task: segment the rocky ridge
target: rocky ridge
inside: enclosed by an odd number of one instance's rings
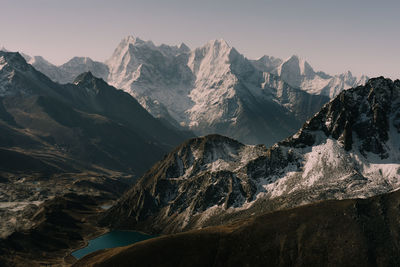
[[[370,79],[366,85],[344,91],[327,104],[294,135],[276,144],[268,149],[262,146],[247,146],[228,138],[214,135],[198,138],[184,143],[155,165],[141,178],[137,185],[130,189],[110,211],[103,221],[117,228],[139,229],[151,232],[175,232],[228,222],[252,214],[310,203],[326,199],[363,198],[391,191],[399,187],[400,169],[399,119],[400,105],[400,82],[381,78]]]

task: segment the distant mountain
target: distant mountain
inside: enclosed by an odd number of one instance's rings
[[[342,90],[358,86],[359,85],[364,85],[369,78],[364,75],[360,77],[354,77],[350,71],[345,73],[333,76],[327,74],[323,72],[315,72],[308,62],[295,55],[284,61],[276,58],[265,56],[253,62],[254,65],[261,70],[269,72],[277,75],[284,81],[294,88],[299,88],[302,90],[311,94],[320,95],[325,95],[331,98],[339,94]]]
[[[391,191],[400,188],[400,80],[392,81],[381,77],[369,80],[366,85],[343,91],[335,98],[327,104],[294,135],[276,144],[268,149],[264,146],[247,146],[229,138],[215,135],[193,139],[184,143],[155,165],[109,211],[103,222],[117,227],[164,233],[177,232],[212,225],[216,225],[263,212],[305,204],[327,199],[363,198]]]
[[[171,235],[165,235],[128,246],[98,251],[85,256],[72,266],[76,267],[86,266],[131,266],[132,262],[141,266],[305,266],[398,266],[400,262],[399,222],[400,218],[399,206],[400,200],[400,191],[366,199],[326,201],[304,206],[251,217],[231,224],[213,227]]]
[[[329,98],[321,96],[313,96],[292,88],[271,74],[260,71],[248,60],[223,40],[211,41],[204,46],[191,51],[185,46],[176,47],[156,46],[150,41],[146,42],[137,38],[127,37],[119,45],[111,58],[107,61],[110,71],[109,82],[118,88],[123,89],[137,98],[146,109],[155,116],[164,118],[168,121],[188,128],[200,135],[215,133],[223,134],[240,140],[247,143],[264,143],[269,145],[291,134],[304,123],[305,119],[315,113]]]
[[[254,144],[263,143],[269,146],[292,134],[330,98],[336,96],[341,90],[364,84],[368,77],[355,78],[350,72],[341,75],[331,76],[322,72],[315,72],[307,62],[295,55],[286,61],[265,55],[258,60],[249,60],[223,40],[212,40],[202,47],[191,50],[184,43],[178,46],[156,45],[152,42],[129,36],[122,40],[110,58],[104,63],[94,61],[88,58],[74,58],[60,66],[55,66],[38,57],[29,58],[29,62],[37,69],[49,76],[52,80],[62,83],[72,82],[77,75],[85,71],[90,71],[96,76],[102,78],[110,84],[127,92],[136,98],[142,106],[154,116],[177,128],[184,128],[194,131],[198,136],[215,133],[225,135],[245,143]]]
[[[62,65],[58,66],[54,65],[43,58],[44,57],[38,56],[30,57],[24,54],[24,57],[28,63],[35,67],[39,71],[43,73],[47,76],[52,80],[59,83],[64,84],[73,82],[76,77],[81,73],[90,71],[95,76],[102,79],[107,80],[108,75],[109,73],[108,68],[105,64],[100,62],[94,61],[87,57],[75,57],[70,60],[66,63]]]
[[[175,123],[179,123],[183,122],[187,124],[187,116],[185,113],[192,105],[190,98],[188,96],[195,78],[188,66],[186,66],[188,49],[184,44],[180,47],[173,47],[164,45],[160,46],[156,46],[150,41],[143,41],[140,39],[129,36],[123,39],[114,52],[110,59],[106,62],[110,70],[110,74],[108,79],[109,83],[116,87],[124,90],[132,95],[152,114],[157,117],[162,117],[171,120]]]
[[[6,172],[68,172],[107,169],[126,172],[139,175],[171,148],[192,135],[178,131],[153,117],[133,98],[129,94],[110,86],[101,79],[94,77],[89,71],[77,77],[73,84],[62,85],[55,83],[27,63],[21,55],[17,53],[0,52],[0,156],[3,160],[0,169]]]

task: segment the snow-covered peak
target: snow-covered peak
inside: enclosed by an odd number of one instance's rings
[[[16,52],[8,52],[0,51],[0,56],[2,64],[2,70],[5,66],[9,66],[11,70],[12,69],[16,69],[20,71],[25,71],[29,69],[26,60],[22,57],[20,53]]]
[[[91,63],[94,61],[91,58],[87,57],[74,57],[66,63],[65,64],[71,63],[72,64],[86,64]]]
[[[276,69],[282,64],[283,60],[272,56],[265,55],[263,56],[257,60],[254,60],[252,61],[255,66],[262,71],[272,73],[276,72]]]
[[[190,48],[184,43],[182,42],[179,46],[179,50],[184,53],[186,53],[190,52]]]
[[[54,66],[54,65],[45,59],[41,56],[32,56],[34,57],[29,57],[28,63],[32,65],[35,65],[42,64],[50,66]]]
[[[365,84],[369,77],[364,76],[357,78],[349,71],[333,76],[327,74],[321,71],[315,72],[309,63],[302,58],[294,54],[293,56],[282,62],[279,66],[274,69],[266,70],[267,71],[278,75],[284,81],[293,87],[298,88],[311,94],[328,96],[332,98],[339,94],[342,90]],[[259,60],[252,63],[261,70],[267,63],[262,64],[262,61]]]
[[[128,36],[122,40],[111,56],[106,62],[110,72],[110,75],[108,79],[114,86],[128,90],[125,85],[128,81],[134,81],[137,73],[142,64],[148,63],[150,64],[163,64],[163,60],[167,59],[162,56],[173,56],[177,54],[178,47],[168,46],[167,45],[155,46],[152,41],[144,41],[136,37]]]
[[[131,35],[129,35],[121,40],[120,45],[120,46],[133,45],[140,45],[148,43],[149,44],[153,42],[149,41],[147,42],[137,37],[135,37]]]
[[[206,47],[212,47],[217,50],[228,50],[232,47],[223,39],[214,39],[216,40],[211,40],[207,42]]]
[[[0,51],[0,96],[14,95],[19,93],[24,94],[29,94],[35,86],[35,84],[44,77],[39,73],[30,65],[26,61],[20,53],[16,52],[6,52]],[[37,89],[42,90],[42,87]]]
[[[359,152],[365,155],[369,152],[377,154],[384,158],[388,157],[388,150],[392,149],[385,144],[389,139],[391,124],[394,117],[398,116],[400,105],[400,81],[393,81],[381,77],[370,79],[364,86],[342,91],[340,94],[322,108],[321,111],[308,121],[300,131],[291,139],[291,143],[298,147],[299,144],[311,146],[319,143],[314,133],[320,131],[325,133],[327,137],[332,137],[340,142],[346,150],[351,150],[355,152]],[[395,118],[393,125],[396,125]]]
[[[229,69],[230,62],[229,57],[232,49],[226,41],[222,39],[209,41],[205,46],[198,48],[191,52],[191,54],[189,58],[188,65],[195,74],[202,74],[201,76],[211,75],[215,76],[224,75]]]
[[[288,59],[281,63],[277,70],[278,75],[279,75],[283,78],[290,79],[291,81],[289,83],[299,84],[299,81],[296,80],[300,78],[300,76],[304,76],[312,79],[315,73],[313,69],[309,64],[309,63],[302,58],[297,55],[293,55]]]

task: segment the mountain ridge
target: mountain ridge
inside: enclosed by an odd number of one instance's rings
[[[294,135],[270,147],[243,145],[229,138],[212,135],[198,138],[185,143],[155,165],[107,213],[102,222],[116,228],[135,229],[156,233],[174,233],[214,225],[244,217],[250,214],[297,206],[326,199],[363,198],[397,189],[400,185],[400,146],[399,141],[400,81],[393,81],[381,77],[374,79],[370,79],[367,85],[344,91],[328,103],[315,115]],[[198,143],[208,144],[198,147]]]
[[[141,143],[160,157],[170,148],[191,134],[175,131],[172,126],[167,127],[145,111],[137,101],[128,94],[109,86],[104,80],[94,77],[90,72],[81,74],[75,84],[60,85],[53,82],[43,74],[39,72],[26,62],[19,53],[5,52],[0,52],[0,87],[2,107],[1,117],[5,119],[5,128],[9,132],[20,132],[27,136],[35,136],[34,139],[39,138],[38,144],[51,147],[60,142],[66,144],[57,144],[63,146],[68,146],[72,151],[79,150],[79,145],[85,135],[99,138],[103,134],[100,129],[105,132],[114,130],[120,134],[121,141],[125,140],[126,144]],[[85,153],[81,152],[76,154],[86,155],[90,150],[96,150],[101,146],[107,150],[112,149],[105,142],[101,145],[94,139],[88,143],[93,142]],[[146,170],[138,164],[133,164],[143,171]],[[84,132],[75,131],[79,127]],[[156,154],[156,146],[161,148]],[[131,136],[132,140],[127,140],[127,136]],[[92,131],[97,127],[100,127],[97,131]],[[110,104],[113,100],[117,105]],[[135,139],[143,140],[138,143]],[[121,151],[126,149],[120,146]],[[76,144],[71,143],[74,139]]]
[[[128,246],[102,250],[87,255],[72,266],[108,266],[112,265],[127,266],[134,262],[140,265],[169,266],[185,265],[196,266],[242,266],[246,265],[257,266],[327,266],[394,266],[400,264],[398,235],[399,231],[398,222],[400,214],[398,210],[400,191],[393,192],[365,199],[337,200],[329,200],[290,209],[286,209],[260,215],[254,215],[233,223],[205,228],[172,235],[164,235]],[[181,249],[184,243],[186,248]]]
[[[310,71],[308,76],[301,75],[301,71],[297,74],[285,67],[291,62],[267,56],[257,61],[247,59],[222,39],[210,41],[202,47],[191,50],[184,44],[178,46],[156,45],[150,41],[144,41],[137,37],[129,36],[122,40],[105,64],[82,58],[75,58],[55,69],[50,66],[38,64],[34,66],[61,82],[72,82],[72,77],[89,70],[112,85],[129,93],[137,99],[143,107],[153,115],[179,128],[189,129],[199,135],[217,133],[230,136],[243,142],[253,144],[262,143],[270,145],[292,134],[304,123],[304,119],[314,114],[331,97],[346,87],[351,87],[357,82],[351,75],[331,76],[314,71],[310,65],[303,60],[303,68],[297,56],[292,57],[292,61],[297,62],[297,68]],[[297,90],[305,93],[290,93],[291,97],[283,100],[274,92],[280,88],[271,86],[279,86],[293,92]],[[294,74],[296,82],[290,80]],[[306,109],[299,108],[307,103]],[[268,137],[264,133],[269,132]]]

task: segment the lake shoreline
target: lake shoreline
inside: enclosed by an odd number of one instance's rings
[[[71,251],[67,257],[72,258],[76,261],[85,256],[96,251],[103,249],[118,247],[126,246],[149,239],[153,238],[158,236],[148,234],[140,231],[130,230],[124,230],[105,228],[104,230],[91,235],[86,237],[82,245],[78,248]],[[77,254],[77,252],[87,249],[88,251],[84,251],[82,255]],[[131,233],[128,235],[121,235],[121,233]],[[112,234],[115,236],[107,236]],[[91,244],[94,247],[90,248]]]

